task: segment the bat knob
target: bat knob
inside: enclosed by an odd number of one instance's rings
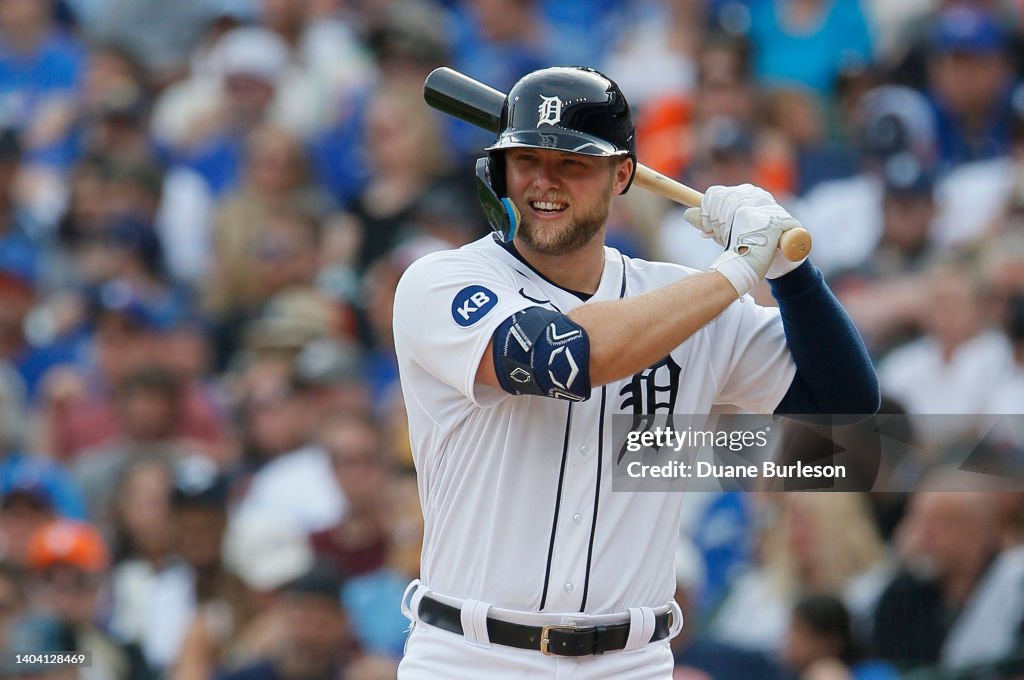
[[[808,256],[810,252],[812,244],[811,234],[805,229],[801,228],[794,228],[784,232],[780,240],[779,247],[785,258],[794,262],[798,261]]]

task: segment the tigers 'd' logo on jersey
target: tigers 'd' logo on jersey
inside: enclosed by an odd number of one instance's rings
[[[633,414],[631,430],[638,431],[645,430],[654,424],[655,414],[661,413],[668,414],[666,426],[673,427],[672,415],[675,411],[681,372],[681,368],[668,354],[665,358],[631,377],[618,394],[623,398],[618,411]],[[627,449],[624,442],[617,456],[617,463],[621,461]]]
[[[622,412],[630,412],[637,416],[659,413],[674,413],[678,392],[681,368],[669,355],[660,361],[632,376],[630,380],[620,391],[620,396],[625,397],[618,408]]]

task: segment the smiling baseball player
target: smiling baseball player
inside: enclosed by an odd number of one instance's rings
[[[674,595],[673,560],[680,523],[681,493],[611,493],[611,414],[708,413],[714,405],[729,404],[760,413],[874,413],[878,402],[877,381],[859,336],[811,263],[791,263],[776,252],[782,232],[799,225],[765,192],[754,187],[712,187],[687,218],[726,248],[708,272],[628,258],[603,243],[611,198],[628,190],[635,170],[634,129],[628,105],[616,84],[590,68],[550,68],[520,79],[506,99],[498,138],[476,165],[481,202],[496,233],[457,250],[435,253],[414,263],[399,283],[394,310],[396,346],[425,523],[420,579],[411,584],[402,607],[415,624],[398,674],[402,678],[670,678],[673,661],[668,642],[683,624]],[[746,294],[767,274],[780,309],[760,307]]]

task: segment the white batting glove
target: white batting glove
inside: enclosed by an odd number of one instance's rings
[[[740,297],[750,292],[767,273],[778,253],[779,240],[786,230],[801,226],[781,206],[773,205],[738,208],[735,213],[726,251],[709,268],[725,275]]]
[[[807,260],[807,256],[797,261],[791,261],[784,256],[781,251],[777,251],[765,276],[768,280],[776,279],[789,273],[794,270]],[[801,226],[798,222],[795,226]]]
[[[737,209],[744,207],[751,207],[776,205],[776,201],[769,192],[750,184],[744,184],[737,186],[712,186],[705,192],[700,206],[687,209],[684,213],[684,219],[700,230],[705,238],[713,238],[721,247],[726,247]]]

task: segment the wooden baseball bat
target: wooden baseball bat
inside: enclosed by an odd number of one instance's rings
[[[440,67],[429,73],[424,84],[424,99],[432,107],[481,128],[497,133],[500,126],[500,117],[505,98],[503,93],[466,75],[447,67]],[[703,195],[699,192],[638,163],[634,179],[635,184],[677,203],[688,206],[699,206]],[[808,256],[811,248],[811,236],[805,229],[797,228],[784,232],[779,247],[785,257],[793,262]]]

